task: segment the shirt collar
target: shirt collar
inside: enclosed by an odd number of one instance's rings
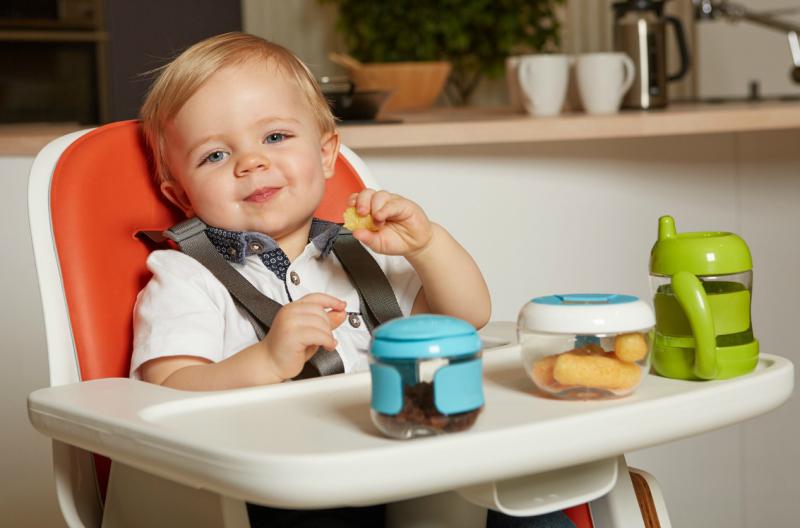
[[[207,226],[206,231],[207,236],[218,251],[226,260],[236,263],[243,263],[248,256],[262,254],[274,250],[279,247],[274,239],[263,233],[248,231],[232,231],[211,226]],[[332,249],[333,243],[341,229],[341,225],[316,218],[314,218],[310,227],[309,240],[320,252],[320,257],[326,257]]]

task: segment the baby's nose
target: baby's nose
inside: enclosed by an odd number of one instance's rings
[[[253,153],[255,154],[248,154],[241,157],[238,161],[235,169],[237,176],[245,176],[255,172],[268,170],[270,163],[268,158],[262,154]]]

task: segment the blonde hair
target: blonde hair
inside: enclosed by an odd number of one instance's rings
[[[335,131],[335,122],[329,106],[313,76],[305,64],[288,49],[259,37],[241,32],[230,32],[206,39],[191,46],[169,63],[155,71],[161,71],[151,86],[140,111],[140,115],[145,140],[152,156],[157,180],[161,182],[172,180],[165,158],[164,131],[166,125],[211,76],[223,68],[250,60],[259,59],[268,62],[272,61],[295,81],[309,104],[321,133],[326,134]]]

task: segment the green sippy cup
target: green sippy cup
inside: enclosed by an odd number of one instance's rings
[[[656,373],[666,377],[689,380],[725,379],[748,373],[755,369],[758,359],[759,345],[753,334],[751,320],[752,262],[750,252],[744,240],[730,232],[694,232],[677,234],[673,217],[664,216],[659,219],[658,239],[651,252],[650,271],[656,321],[652,358],[652,364]]]

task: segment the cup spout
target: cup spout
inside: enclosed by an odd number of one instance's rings
[[[658,236],[658,240],[662,240],[675,238],[677,235],[675,223],[674,219],[670,215],[666,215],[659,218]]]

